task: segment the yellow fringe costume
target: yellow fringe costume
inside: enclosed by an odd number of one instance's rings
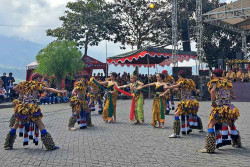
[[[34,122],[42,119],[43,115],[42,115],[40,107],[36,104],[38,99],[38,93],[41,93],[47,85],[43,83],[36,81],[23,81],[25,82],[21,82],[18,86],[18,89],[20,93],[19,98],[19,100],[14,100],[13,102],[15,106],[14,107],[14,114],[17,122],[18,121],[27,122],[32,121]]]
[[[112,95],[111,94],[111,99],[112,99],[110,103],[110,100],[108,96],[107,99],[106,99],[103,111],[103,120],[105,121],[112,120],[112,117],[113,116],[116,116],[116,105],[118,93],[118,91],[114,89],[114,85],[109,84],[108,83],[107,88],[109,91],[114,91]],[[111,102],[113,106],[113,113],[111,117],[111,115],[109,115],[109,112],[110,104]]]
[[[156,94],[154,98],[152,110],[152,126],[155,126],[156,125],[156,121],[160,123],[164,123],[165,121],[165,117],[164,113],[166,101],[166,97],[165,96],[161,96],[161,98],[159,95],[165,92],[164,91],[163,85],[161,85],[155,84],[155,90]]]
[[[231,98],[231,92],[233,87],[232,83],[228,79],[222,78],[214,78],[207,84],[209,92],[211,92],[211,90],[216,84],[216,101],[217,105],[216,107],[212,107],[212,110],[210,116],[210,120],[214,119],[218,121],[220,122],[218,123],[223,123],[225,122],[229,124],[227,125],[230,125],[236,121],[240,115],[238,108],[233,105],[230,100]]]
[[[197,100],[191,99],[191,91],[195,89],[196,87],[196,86],[192,79],[189,79],[182,78],[178,79],[177,83],[181,85],[179,89],[180,89],[181,96],[181,100],[178,104],[177,110],[180,111],[180,115],[184,114],[185,115],[191,114],[191,113],[195,115],[198,111],[199,107],[199,102]]]

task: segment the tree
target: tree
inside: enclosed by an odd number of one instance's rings
[[[69,9],[65,13],[66,15],[59,18],[63,22],[62,26],[52,30],[51,29],[47,30],[47,35],[50,36],[56,37],[60,40],[72,40],[77,42],[78,46],[83,47],[85,50],[84,55],[87,55],[88,48],[89,44],[91,46],[97,45],[103,40],[111,40],[109,30],[114,27],[112,24],[117,25],[114,18],[112,21],[114,21],[111,23],[110,18],[111,16],[109,12],[109,5],[105,1],[101,0],[80,0],[76,2],[69,2],[66,7]],[[116,26],[117,30],[119,30]]]
[[[36,57],[36,61],[39,63],[38,67],[36,71],[44,75],[46,74],[48,77],[52,76],[56,79],[55,81],[58,89],[59,87],[60,89],[60,84],[63,79],[65,78],[73,75],[84,69],[84,64],[82,60],[81,61],[82,54],[81,52],[78,48],[76,42],[68,41],[54,41],[44,48],[44,49],[40,50]]]
[[[125,44],[126,45],[136,46],[138,50],[139,49],[144,46],[151,45],[163,45],[165,46],[171,44],[171,17],[170,4],[167,0],[165,1],[155,2],[155,7],[152,9],[148,9],[149,1],[143,0],[116,0],[113,5],[111,10],[113,14],[112,18],[119,22],[121,26],[119,31],[112,33],[116,34],[115,42],[120,42],[123,44],[122,48],[125,48]]]

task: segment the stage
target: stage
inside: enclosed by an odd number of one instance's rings
[[[243,82],[245,83],[239,82],[234,82],[233,85],[233,90],[236,97],[236,100],[233,101],[242,102],[250,102],[250,82]]]

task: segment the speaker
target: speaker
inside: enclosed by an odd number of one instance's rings
[[[199,76],[209,76],[209,70],[199,70]]]
[[[222,59],[218,59],[218,68],[224,70],[225,70],[226,66],[225,63],[226,65],[226,61]]]
[[[178,72],[182,70],[186,73],[186,78],[187,78],[191,79],[192,77],[192,67],[174,67],[172,68],[173,76],[176,80],[176,76],[178,79]]]
[[[187,19],[185,20],[184,20],[181,22],[182,32],[183,50],[184,52],[188,52],[191,51],[190,41],[189,26],[189,20]]]
[[[244,53],[242,52],[236,52],[236,59],[243,60],[244,58]]]

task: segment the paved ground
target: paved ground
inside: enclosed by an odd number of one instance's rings
[[[8,121],[13,111],[12,109],[0,109],[0,143],[1,147],[0,156],[0,166],[44,166],[48,167],[53,166],[140,166],[146,167],[157,166],[249,166],[250,160],[250,142],[249,144],[250,132],[249,125],[250,115],[249,111],[250,103],[234,103],[240,108],[241,116],[236,125],[241,133],[242,141],[244,148],[237,149],[230,146],[223,147],[222,149],[218,150],[216,154],[202,154],[195,151],[204,147],[206,133],[201,133],[194,131],[190,136],[183,136],[178,139],[169,139],[168,137],[172,132],[173,115],[166,116],[166,129],[155,129],[150,125],[151,119],[151,112],[152,100],[146,100],[145,105],[145,111],[146,125],[130,125],[129,116],[130,100],[118,100],[117,113],[118,122],[115,124],[108,124],[103,122],[101,116],[94,112],[92,118],[95,127],[89,128],[85,130],[68,131],[67,126],[70,113],[69,104],[51,105],[42,106],[44,116],[43,120],[47,129],[52,135],[56,143],[61,149],[51,152],[42,150],[41,141],[38,146],[31,144],[25,149],[22,145],[23,138],[17,138],[14,145],[15,149],[10,151],[6,151],[2,149],[5,136],[8,131]],[[210,107],[210,103],[206,102],[201,102],[201,107],[199,114],[202,119],[204,124],[207,124]]]

